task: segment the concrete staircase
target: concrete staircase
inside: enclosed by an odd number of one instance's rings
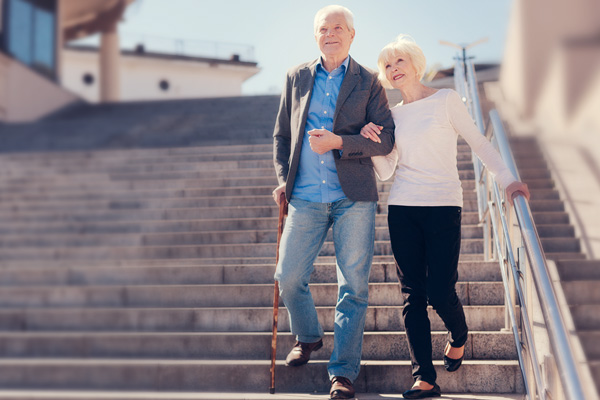
[[[272,166],[272,145],[233,145],[159,149],[3,154],[0,163],[0,399],[58,399],[309,398],[295,393],[328,392],[326,364],[332,349],[333,314],[336,297],[334,250],[330,238],[326,241],[312,277],[312,290],[326,334],[325,345],[308,365],[295,369],[285,367],[282,362],[293,343],[285,310],[281,309],[275,396],[268,395],[272,290],[276,236],[277,210],[269,194],[276,183]],[[466,360],[459,372],[448,374],[440,361],[446,338],[441,320],[431,311],[435,361],[441,389],[453,399],[489,399],[522,398],[523,386],[511,332],[504,331],[503,291],[497,262],[483,262],[482,231],[477,222],[472,165],[468,146],[461,142],[458,163],[465,193],[459,291],[471,332],[466,349]],[[401,312],[402,306],[386,224],[386,198],[391,182],[380,183],[381,199],[377,219],[376,253],[370,280],[370,306],[368,311],[361,373],[355,384],[360,398],[379,398],[379,393],[400,393],[413,383]],[[532,208],[536,219],[554,225],[565,216],[549,217],[548,204],[558,197],[535,168],[523,174],[534,179]]]
[[[511,139],[511,148],[522,180],[533,190],[530,203],[535,223],[547,258],[553,260],[572,260],[585,259],[585,255],[581,251],[581,247],[579,239],[575,237],[575,231],[555,183],[541,151],[535,138],[529,137]]]
[[[540,210],[534,217],[546,256],[555,262],[563,295],[572,315],[566,320],[572,319],[583,352],[589,366],[598,391],[600,390],[600,260],[588,260],[581,250],[580,240],[575,237],[575,230],[566,211],[547,164],[535,138],[525,137],[512,140],[512,148],[522,179],[532,187],[545,187],[532,194],[532,210]]]
[[[251,143],[253,144],[271,142],[273,125],[278,108],[279,95],[238,97],[116,103],[94,105],[78,103],[35,123],[15,124],[0,124],[1,150],[13,152],[83,150],[196,146],[210,144]]]

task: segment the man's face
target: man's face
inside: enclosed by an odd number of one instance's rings
[[[347,56],[356,31],[348,29],[344,15],[341,13],[332,13],[323,16],[317,26],[317,30],[315,34],[315,38],[323,55],[327,57],[347,57]]]

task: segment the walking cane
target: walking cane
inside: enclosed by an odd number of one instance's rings
[[[275,394],[275,363],[276,355],[277,335],[278,319],[279,297],[279,285],[277,280],[274,281],[273,317],[271,351],[271,366],[270,371],[271,375],[270,394]],[[278,231],[277,237],[276,260],[276,266],[279,259],[279,250],[281,238],[283,232],[284,218],[287,214],[288,209],[288,205],[286,200],[285,193],[281,193],[280,197],[279,206]]]

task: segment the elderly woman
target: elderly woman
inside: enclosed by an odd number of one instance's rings
[[[529,198],[528,186],[516,180],[494,148],[477,129],[459,95],[451,89],[436,90],[423,85],[420,81],[424,74],[426,61],[423,52],[411,38],[402,35],[383,48],[378,59],[379,77],[384,87],[400,89],[403,101],[391,109],[395,125],[395,149],[388,157],[374,157],[375,166],[388,163],[389,178],[396,167],[395,177],[388,199],[388,220],[391,243],[405,304],[403,314],[415,382],[412,388],[403,393],[404,398],[420,398],[438,396],[442,393],[436,382],[436,372],[433,365],[430,323],[427,312],[428,303],[435,309],[450,333],[444,352],[444,365],[447,371],[456,371],[461,365],[468,333],[463,308],[455,290],[461,235],[462,190],[457,167],[457,137],[461,135],[496,178],[500,185],[505,188],[510,202],[517,191]],[[361,135],[377,142],[381,127],[369,122],[361,131]]]

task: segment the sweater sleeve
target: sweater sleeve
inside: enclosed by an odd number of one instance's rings
[[[492,174],[494,175],[497,182],[504,188],[517,180],[512,174],[502,159],[500,155],[484,135],[482,135],[469,114],[469,112],[456,91],[450,90],[446,100],[446,109],[447,117],[455,131],[465,139],[475,153]]]
[[[384,156],[372,156],[371,159],[373,163],[375,172],[377,176],[380,181],[385,181],[391,178],[394,173],[398,163],[399,157],[398,151],[396,145],[394,145],[393,150],[388,154]]]

